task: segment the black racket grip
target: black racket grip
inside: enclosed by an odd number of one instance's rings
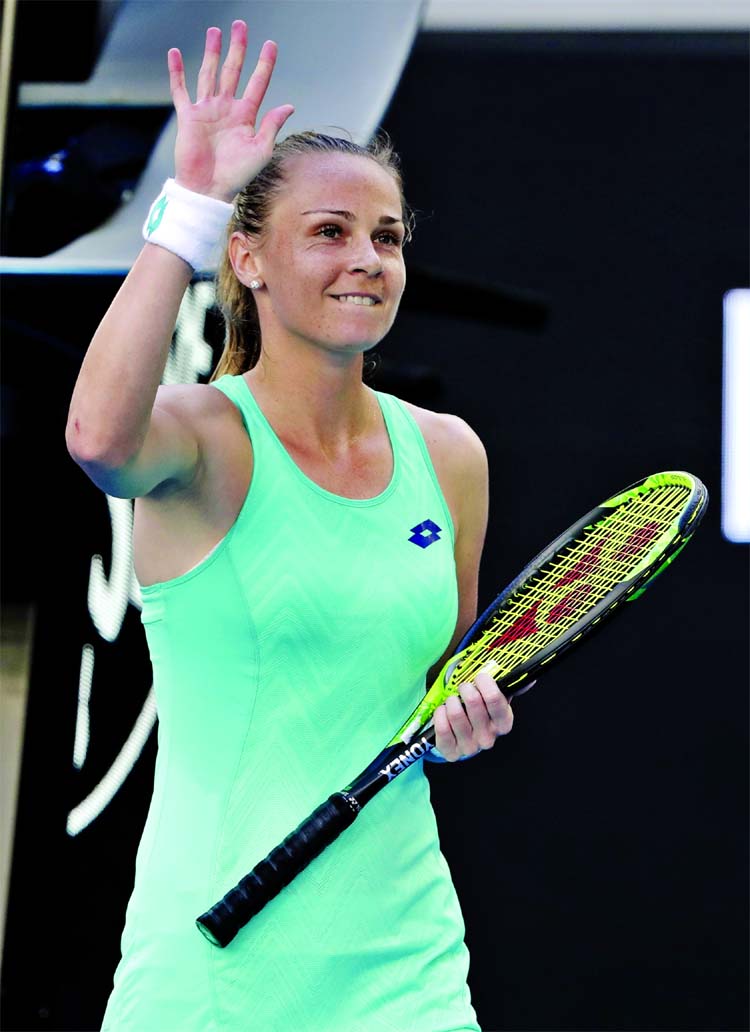
[[[213,944],[222,947],[229,944],[241,928],[287,885],[356,819],[361,807],[355,797],[344,791],[333,794],[262,860],[232,889],[217,903],[197,919],[196,924],[203,935]]]

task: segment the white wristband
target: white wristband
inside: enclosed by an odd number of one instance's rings
[[[177,184],[173,178],[168,178],[159,196],[153,204],[143,225],[143,236],[146,241],[157,245],[179,256],[196,271],[206,268],[219,244],[233,211],[232,204],[187,189]]]

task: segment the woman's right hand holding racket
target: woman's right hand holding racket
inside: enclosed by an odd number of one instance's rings
[[[288,103],[268,111],[256,131],[256,121],[274,69],[278,48],[274,41],[263,43],[255,69],[241,97],[235,98],[247,49],[247,24],[239,19],[232,24],[230,44],[223,66],[219,70],[222,36],[221,30],[215,27],[207,29],[205,48],[197,83],[196,102],[192,103],[186,85],[181,52],[175,48],[168,51],[170,86],[178,124],[175,152],[175,181],[187,189],[229,202],[270,160],[277,134],[295,109]]]

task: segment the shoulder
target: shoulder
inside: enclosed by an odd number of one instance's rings
[[[160,385],[157,390],[156,403],[161,407],[178,413],[183,410],[186,414],[199,414],[221,409],[229,400],[222,391],[209,384],[191,383],[182,384]]]
[[[245,430],[241,410],[225,393],[209,384],[178,384],[174,385],[161,385],[158,389],[153,411],[156,420],[179,426],[181,432],[196,440],[199,458],[194,477],[187,488],[191,493],[217,489],[216,477],[233,477],[246,468],[248,461],[252,462],[252,449],[250,439]]]
[[[159,386],[155,401],[155,410],[162,410],[199,433],[204,429],[213,430],[221,421],[241,423],[241,415],[236,405],[220,390],[208,384],[175,384]]]
[[[161,385],[158,389],[153,411],[152,424],[175,428],[180,434],[193,440],[197,448],[197,460],[190,478],[178,483],[168,483],[148,495],[152,501],[175,503],[199,508],[202,513],[218,511],[223,512],[227,499],[234,500],[238,487],[252,470],[253,456],[251,440],[244,426],[241,410],[226,394],[208,384]]]
[[[421,431],[435,465],[445,469],[450,476],[486,477],[488,464],[486,450],[479,436],[465,420],[455,415],[434,412],[403,401],[401,402],[415,420]]]

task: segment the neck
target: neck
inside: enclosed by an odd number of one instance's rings
[[[244,375],[269,420],[291,438],[305,441],[311,447],[317,446],[326,452],[344,448],[371,429],[379,409],[374,394],[362,383],[363,353],[343,355],[316,349],[301,348],[294,356],[280,355],[264,347],[257,365]]]

